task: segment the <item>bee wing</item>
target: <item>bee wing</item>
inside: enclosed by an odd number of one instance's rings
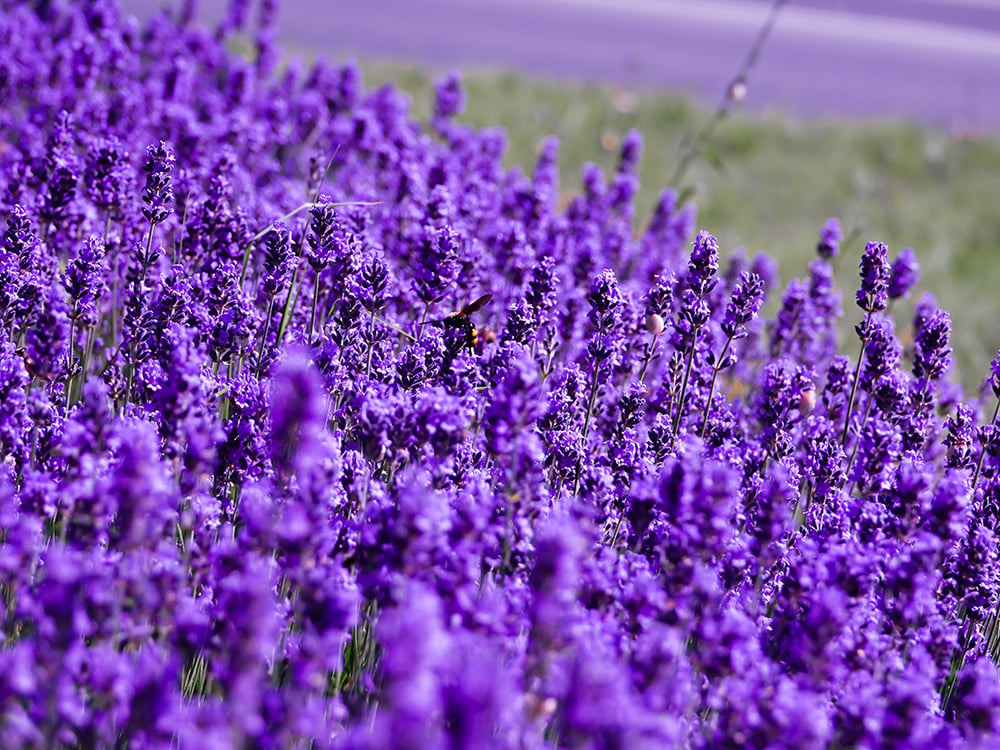
[[[460,315],[469,315],[479,310],[491,300],[493,296],[490,292],[479,297],[464,307],[459,312]]]

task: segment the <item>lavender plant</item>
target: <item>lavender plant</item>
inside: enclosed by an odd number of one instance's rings
[[[985,748],[1000,743],[1000,552],[1000,353],[981,392],[968,397],[949,379],[951,319],[925,293],[911,322],[892,318],[890,302],[919,290],[915,252],[845,246],[837,219],[822,224],[814,262],[781,291],[770,259],[725,252],[709,232],[694,233],[696,210],[666,189],[643,233],[634,232],[639,133],[629,134],[613,176],[588,166],[581,196],[560,195],[556,141],[546,141],[529,173],[503,168],[504,134],[456,121],[465,104],[458,74],[441,81],[429,128],[391,86],[367,92],[355,64],[276,62],[275,4],[234,1],[215,30],[198,27],[193,2],[140,28],[110,1],[28,3],[0,0],[0,598],[0,746],[7,748],[850,748]],[[837,322],[843,311],[829,262],[861,250],[859,347],[841,354]],[[772,321],[759,317],[769,295],[778,296]]]

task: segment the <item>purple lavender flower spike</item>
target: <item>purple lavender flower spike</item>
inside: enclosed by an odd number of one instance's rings
[[[88,164],[84,177],[87,195],[96,207],[104,211],[110,217],[119,217],[130,196],[134,180],[134,174],[128,166],[129,155],[116,136],[112,135],[100,139],[93,144],[88,153]]]
[[[434,123],[444,123],[449,121],[455,116],[463,113],[466,105],[466,95],[462,87],[462,77],[460,72],[452,71],[441,81],[435,85],[435,100],[433,118]]]
[[[972,448],[976,422],[974,413],[970,407],[960,403],[954,416],[948,419],[946,425],[948,433],[944,441],[948,448],[947,461],[947,468],[970,468],[972,459]]]
[[[876,242],[868,242],[865,248],[860,265],[861,285],[856,294],[857,305],[863,310],[869,313],[881,311],[885,309],[888,303],[888,287],[891,276],[891,267],[888,260],[888,247],[882,243]]]
[[[990,364],[991,373],[990,384],[993,392],[997,398],[1000,398],[1000,350]]]
[[[946,375],[951,366],[952,358],[952,350],[949,345],[951,330],[951,319],[947,312],[936,308],[926,317],[916,319],[914,325],[915,330],[913,372],[917,378],[932,381],[938,380]]]
[[[275,221],[265,238],[265,248],[261,286],[261,290],[266,298],[272,298],[280,292],[284,291],[291,279],[294,257],[291,245],[290,231],[286,224]]]
[[[175,163],[174,151],[163,140],[157,145],[147,147],[147,159],[143,166],[146,177],[145,185],[142,192],[142,198],[145,205],[142,212],[151,225],[162,223],[173,210],[174,199],[172,173]]]
[[[829,218],[824,224],[820,232],[820,236],[817,246],[817,252],[820,257],[825,259],[829,259],[836,256],[839,252],[842,235],[842,227],[839,219],[835,218]]]
[[[889,299],[895,299],[907,296],[912,289],[918,282],[920,277],[919,266],[915,253],[912,249],[904,247],[900,251],[896,258],[892,263],[888,291]]]
[[[637,170],[639,161],[641,157],[643,148],[643,138],[641,133],[636,130],[629,130],[622,141],[620,160],[618,170],[619,174],[634,174]]]
[[[40,218],[45,222],[53,224],[63,219],[69,205],[75,198],[80,175],[80,169],[74,146],[73,121],[68,112],[62,111],[59,116],[48,143],[43,172],[46,183],[39,211]]]
[[[722,331],[731,339],[738,339],[746,336],[746,326],[758,313],[763,303],[764,297],[764,280],[756,274],[745,272],[740,276],[740,282],[733,291],[725,312],[725,316],[721,326]]]
[[[696,239],[689,261],[689,268],[688,285],[697,296],[704,297],[716,286],[719,267],[719,250],[717,241],[711,234],[705,231],[700,231]]]

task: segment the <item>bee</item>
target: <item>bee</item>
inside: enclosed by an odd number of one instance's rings
[[[441,322],[447,329],[452,329],[461,333],[463,338],[461,345],[475,350],[480,340],[480,331],[472,321],[470,316],[481,309],[491,300],[493,295],[488,293],[477,298],[462,308],[447,315]],[[495,335],[490,336],[492,332],[484,330],[484,339],[495,339]]]

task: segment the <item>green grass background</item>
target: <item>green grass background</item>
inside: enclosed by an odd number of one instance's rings
[[[861,314],[853,303],[859,257],[867,239],[886,242],[892,256],[906,245],[917,251],[922,277],[913,298],[929,290],[952,315],[957,378],[971,395],[987,375],[1000,341],[1000,142],[984,138],[972,139],[900,122],[801,121],[780,115],[750,116],[737,111],[723,121],[678,188],[689,190],[698,210],[698,227],[715,233],[725,254],[743,246],[751,254],[764,250],[778,261],[782,283],[806,273],[821,225],[829,215],[841,218],[847,238],[835,263],[844,301],[843,349],[855,357],[852,327]],[[507,166],[519,165],[530,174],[540,140],[551,134],[561,139],[560,164],[563,191],[579,190],[581,165],[591,160],[611,172],[617,163],[619,139],[632,127],[643,132],[645,147],[640,173],[637,224],[644,222],[691,139],[713,115],[682,96],[646,91],[624,92],[635,101],[632,110],[613,105],[624,93],[607,87],[540,80],[505,72],[465,70],[462,76],[468,96],[467,111],[458,120],[480,127],[502,127],[508,135]],[[444,74],[410,66],[362,62],[368,88],[390,80],[412,97],[413,113],[426,122],[433,102],[433,82]],[[894,306],[898,333],[906,340],[912,311],[912,298]]]

